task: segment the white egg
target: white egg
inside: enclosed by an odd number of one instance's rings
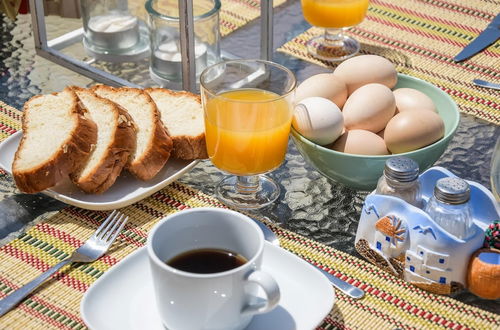
[[[295,130],[308,139],[320,145],[326,145],[331,143],[337,139],[342,133],[344,124],[342,113],[338,106],[333,102],[325,98],[319,97],[309,97],[304,99],[295,106],[295,109],[292,124]]]

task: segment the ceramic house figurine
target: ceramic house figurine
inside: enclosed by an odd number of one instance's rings
[[[473,221],[472,228],[472,235],[464,239],[459,239],[449,233],[432,220],[423,210],[413,206],[396,197],[376,194],[370,194],[365,200],[356,236],[356,250],[367,259],[385,270],[419,287],[432,292],[442,294],[449,294],[467,286],[467,282],[469,259],[483,244],[485,231],[493,220],[500,218],[500,211],[491,193],[484,187],[474,182],[469,182],[471,191],[470,202]],[[434,167],[423,173],[420,178],[424,203],[426,203],[432,195],[435,183],[441,178],[455,176],[444,168]]]

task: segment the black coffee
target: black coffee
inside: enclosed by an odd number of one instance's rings
[[[165,262],[170,266],[183,271],[195,273],[206,274],[222,272],[236,268],[246,263],[248,260],[241,255],[228,250],[218,249],[198,249],[185,252]]]

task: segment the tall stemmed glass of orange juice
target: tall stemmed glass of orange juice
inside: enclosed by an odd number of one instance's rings
[[[200,77],[202,100],[205,118],[205,132],[207,149],[210,160],[217,168],[231,175],[222,180],[216,187],[216,196],[226,205],[243,209],[255,209],[269,205],[279,197],[279,185],[265,174],[279,167],[284,160],[287,148],[292,117],[292,105],[296,83],[293,73],[283,66],[263,60],[234,60],[218,63],[204,70]]]
[[[327,61],[341,61],[350,57],[358,53],[360,46],[358,41],[344,34],[345,30],[362,22],[365,16],[369,4],[369,0],[301,0],[303,15],[307,22],[314,26],[324,28],[324,33],[308,41],[307,46],[308,52],[313,56],[319,59]]]

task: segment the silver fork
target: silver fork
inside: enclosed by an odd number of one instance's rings
[[[86,263],[94,261],[101,257],[107,251],[123,228],[128,219],[125,215],[115,210],[111,213],[91,237],[81,246],[73,252],[71,256],[52,267],[32,281],[18,289],[0,301],[0,316],[2,316],[15,306],[30,293],[61,268],[69,263],[76,262],[81,262]]]
[[[333,286],[338,289],[345,294],[349,296],[354,299],[360,299],[364,297],[365,292],[355,286],[350,284],[331,274],[318,266],[311,264],[313,266],[325,275]],[[265,240],[276,246],[280,246],[279,240],[275,233],[264,224],[261,222],[253,218],[251,218],[261,229],[263,232]]]

